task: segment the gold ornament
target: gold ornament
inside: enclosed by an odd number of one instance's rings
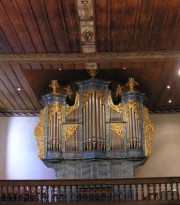
[[[99,90],[91,89],[93,90],[88,90],[83,92],[83,106],[85,106],[87,101],[88,101],[89,97],[89,95],[91,95],[94,91],[96,93],[101,100],[101,102],[104,106],[105,102],[104,97],[104,92]]]
[[[114,105],[113,100],[112,102],[111,90],[109,93],[109,104],[111,108],[119,113],[123,114],[122,113],[122,105],[120,102],[118,105]]]
[[[53,90],[53,94],[56,94],[57,92],[57,88],[59,88],[59,84],[58,84],[57,80],[52,80],[50,85],[48,86],[51,87]]]
[[[49,104],[48,109],[49,113],[48,114],[49,120],[48,118],[49,123],[50,121],[51,120],[53,115],[56,113],[57,113],[58,118],[61,124],[62,122],[62,104],[58,102],[54,102],[54,103]]]
[[[38,158],[43,158],[44,156],[44,130],[43,126],[44,120],[44,109],[41,109],[40,112],[40,117],[37,125],[34,131],[34,133],[36,137],[38,147],[39,151],[38,156],[40,157]]]
[[[111,125],[110,123],[110,129],[114,131],[122,140],[123,136],[123,124],[116,123],[112,123]]]
[[[135,78],[129,78],[129,80],[127,84],[125,85],[128,85],[130,88],[130,92],[133,92],[134,90],[135,85],[139,85],[140,84],[133,79]]]
[[[148,108],[147,108],[144,106],[144,130],[145,134],[144,132],[145,136],[145,151],[147,156],[150,156],[151,154],[151,147],[152,139],[154,131],[154,127],[149,117],[149,113]]]
[[[66,104],[66,117],[75,110],[79,107],[79,95],[76,91],[76,96],[74,105],[72,106],[68,106],[70,105]]]
[[[78,127],[78,124],[68,124],[70,125],[66,125],[65,128],[65,133],[66,133],[65,137],[65,141],[68,141],[73,134],[74,134]]]

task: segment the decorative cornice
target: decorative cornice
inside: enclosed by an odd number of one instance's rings
[[[180,58],[180,51],[159,51],[149,52],[143,51],[141,52],[111,52],[81,53],[69,53],[71,54],[65,53],[39,53],[17,54],[0,54],[0,64],[7,63],[42,63],[40,64],[47,63],[55,64],[59,63],[61,64],[88,63],[99,63],[120,62],[143,62],[166,61],[179,60]]]
[[[5,111],[0,111],[0,117],[38,117],[39,115],[40,110],[12,110],[14,111],[8,110],[3,110]]]
[[[8,110],[3,110],[5,111],[0,111],[0,117],[39,117],[39,112],[41,111],[37,110],[12,110],[14,111]],[[152,114],[174,114],[178,113],[178,114],[180,113],[180,109],[173,109],[167,110],[169,109],[165,109],[159,110],[161,109],[153,109],[149,108],[149,113]]]

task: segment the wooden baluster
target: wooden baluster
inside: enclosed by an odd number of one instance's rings
[[[178,182],[176,182],[176,190],[177,200],[179,200],[179,189]]]
[[[167,189],[167,184],[165,182],[164,187],[165,185],[165,200],[168,200]]]
[[[150,186],[151,185],[147,184],[147,199],[150,200]]]
[[[153,184],[153,199],[156,200],[156,184]]]
[[[138,200],[138,184],[135,184],[135,196],[137,202]]]
[[[115,201],[115,193],[114,189],[115,189],[114,185],[110,185],[112,186],[112,200]]]
[[[72,185],[70,185],[70,201],[71,203],[73,198],[72,197],[73,194],[72,193]]]
[[[170,183],[171,195],[171,200],[174,200],[174,196],[173,187],[173,183]]]
[[[67,194],[66,196],[67,192],[66,194],[66,188],[67,188],[65,184],[64,189],[64,200],[66,203],[67,199]]]
[[[125,202],[126,200],[126,185],[122,185],[123,187],[123,198]]]
[[[61,186],[58,186],[58,194],[59,198],[58,196],[58,202],[62,202],[61,195],[62,195],[61,192]]]
[[[144,192],[144,184],[141,184],[141,195],[143,201],[145,199]]]
[[[51,202],[54,202],[55,201],[55,197],[54,188],[56,187],[52,186],[51,187]]]
[[[132,185],[130,183],[129,188],[130,198],[132,201]]]
[[[157,184],[159,185],[159,199],[162,200],[162,195],[161,184]]]
[[[79,194],[78,185],[75,186],[75,191],[76,201],[79,201]]]
[[[46,202],[50,202],[49,199],[49,188],[51,187],[47,186],[45,188],[46,201]]]
[[[121,196],[120,185],[118,185],[118,200],[120,201],[121,200]]]
[[[40,197],[40,201],[43,202],[43,198],[44,197],[43,193],[44,195],[43,190],[43,186],[40,186],[39,191]]]

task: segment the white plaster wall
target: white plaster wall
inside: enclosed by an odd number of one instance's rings
[[[34,134],[34,129],[38,121],[38,117],[0,117],[0,179],[56,179],[54,170],[46,167],[43,163],[38,157],[38,150],[36,140]],[[137,168],[135,175],[135,177],[149,177],[172,176],[180,176],[180,114],[154,114],[150,116],[153,123],[155,127],[155,131],[153,140],[152,145],[152,155],[146,162],[142,167]]]
[[[34,129],[38,121],[38,117],[0,117],[0,179],[56,179],[54,170],[46,167],[43,163],[38,157],[38,150],[36,140],[34,134]]]
[[[154,137],[152,143],[152,154],[151,156],[142,167],[137,167],[135,176],[138,177],[155,177],[180,176],[180,114],[151,114],[150,117],[154,125],[155,129]]]

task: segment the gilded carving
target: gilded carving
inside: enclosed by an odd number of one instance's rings
[[[77,129],[79,125],[77,124],[69,124],[65,126],[65,141],[68,141],[73,134],[74,134]]]
[[[149,156],[151,155],[151,147],[152,139],[154,131],[154,128],[152,123],[149,117],[149,113],[148,108],[144,107],[144,127],[145,143],[145,147],[146,155]]]
[[[51,80],[51,84],[48,86],[52,88],[53,92],[53,94],[56,94],[57,92],[58,87],[59,89],[59,85],[57,81],[58,80]]]
[[[136,113],[137,119],[140,119],[140,107],[138,102],[136,101],[129,101],[125,104],[126,110],[126,118],[128,121],[129,117],[129,112],[132,107],[135,113]]]
[[[40,111],[40,115],[38,123],[34,131],[35,137],[36,135],[37,145],[38,143],[39,152],[38,154],[39,158],[43,158],[44,156],[44,130],[43,126],[44,118],[44,109],[41,109]]]
[[[130,89],[130,92],[133,92],[134,90],[135,85],[139,85],[140,84],[133,79],[135,78],[129,78],[129,80],[127,84],[125,85],[128,85]]]
[[[101,100],[101,103],[104,105],[105,104],[104,93],[103,91],[92,89],[93,90],[88,90],[83,92],[83,106],[85,106],[87,101],[88,101],[89,98],[89,94],[90,96],[93,92],[97,92],[96,93]]]
[[[96,76],[98,72],[98,70],[96,69],[87,69],[87,71],[90,75],[92,79],[93,77],[93,80]]]
[[[122,140],[123,136],[123,124],[117,123],[114,123],[110,124],[110,129],[114,131]]]
[[[74,105],[72,106],[68,106],[70,105],[66,104],[66,117],[75,110],[79,107],[79,95],[76,91],[76,96]]]
[[[113,100],[112,102],[111,90],[109,93],[109,104],[111,108],[119,113],[122,113],[122,105],[120,102],[118,105],[114,105]]]
[[[62,104],[58,102],[54,102],[54,103],[49,104],[48,108],[49,114],[48,112],[49,119],[48,119],[50,123],[50,119],[51,120],[53,115],[56,113],[57,113],[57,116],[60,121],[61,124],[62,122]]]

